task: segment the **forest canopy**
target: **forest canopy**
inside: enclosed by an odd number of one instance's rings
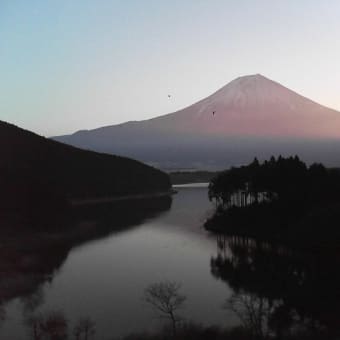
[[[321,164],[316,163],[308,166],[296,156],[285,158],[280,156],[260,163],[257,159],[245,166],[231,168],[220,173],[210,181],[208,194],[210,200],[215,201],[217,209],[214,215],[206,221],[205,226],[208,230],[222,231],[232,235],[239,235],[261,239],[295,242],[306,242],[310,244],[333,243],[340,239],[340,229],[337,224],[340,219],[340,169],[327,169]]]
[[[150,194],[169,191],[171,186],[169,176],[161,171],[137,161],[123,157],[93,152],[72,147],[40,136],[7,123],[0,121],[0,212],[24,212],[30,215],[35,214],[40,216],[44,211],[47,215],[64,210],[66,204],[73,199],[80,199]]]
[[[215,200],[217,204],[227,207],[234,206],[244,206],[252,204],[258,204],[262,202],[271,202],[275,201],[282,204],[303,205],[330,201],[338,199],[340,191],[340,171],[333,169],[327,169],[321,164],[315,163],[308,167],[298,156],[286,158],[280,156],[276,160],[273,156],[269,161],[265,160],[262,164],[255,158],[253,162],[246,166],[234,167],[228,170],[222,172],[212,179],[209,185],[209,196],[210,200]]]

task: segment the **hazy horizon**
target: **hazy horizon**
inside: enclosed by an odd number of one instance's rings
[[[134,1],[127,3],[116,1],[62,1],[55,3],[40,1],[29,3],[14,1],[2,1],[0,5],[0,61],[0,69],[2,77],[0,109],[1,119],[47,136],[62,134],[135,120],[143,120],[179,110],[209,95],[239,76],[259,73],[325,106],[339,110],[338,87],[340,76],[337,65],[340,57],[340,49],[336,47],[340,31],[340,3],[321,3],[317,1],[286,2],[258,1],[254,2],[242,1],[196,1],[161,3],[154,1]]]

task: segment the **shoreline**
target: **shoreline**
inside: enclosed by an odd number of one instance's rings
[[[173,184],[172,186],[174,189],[179,188],[208,188],[209,184],[209,182],[187,182],[189,183],[177,184]]]
[[[168,190],[170,191],[141,194],[135,194],[118,196],[110,197],[86,198],[87,199],[69,199],[69,203],[74,207],[85,205],[99,204],[106,203],[110,203],[118,201],[133,200],[145,199],[161,197],[167,196],[171,196],[177,192],[173,189]]]

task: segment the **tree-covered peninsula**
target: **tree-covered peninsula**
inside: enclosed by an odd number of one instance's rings
[[[222,231],[234,235],[239,235],[256,238],[282,241],[299,242],[328,243],[340,238],[340,229],[338,225],[340,201],[340,171],[336,169],[327,169],[321,164],[313,164],[308,166],[297,157],[284,158],[280,156],[276,160],[274,157],[261,163],[256,159],[247,166],[235,167],[220,173],[212,179],[209,185],[209,199],[216,202],[216,213],[205,223],[206,229]]]

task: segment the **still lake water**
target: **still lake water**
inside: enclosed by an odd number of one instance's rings
[[[69,321],[70,331],[79,317],[90,316],[96,323],[96,339],[110,339],[134,332],[157,330],[161,325],[161,321],[151,308],[143,301],[143,291],[149,284],[163,280],[181,281],[183,294],[187,296],[186,304],[181,313],[186,319],[208,325],[216,324],[226,326],[237,325],[238,319],[230,312],[221,307],[232,291],[225,282],[216,279],[211,275],[210,261],[217,253],[216,237],[203,229],[203,223],[213,210],[213,205],[208,201],[207,188],[203,186],[185,186],[177,188],[179,194],[173,195],[170,209],[154,217],[148,218],[139,224],[97,240],[87,242],[71,249],[66,259],[50,279],[38,287],[31,298],[36,300],[35,312],[42,313],[53,310],[61,310]],[[27,330],[24,325],[25,305],[20,296],[5,304],[6,317],[0,328],[0,339],[27,339]]]

